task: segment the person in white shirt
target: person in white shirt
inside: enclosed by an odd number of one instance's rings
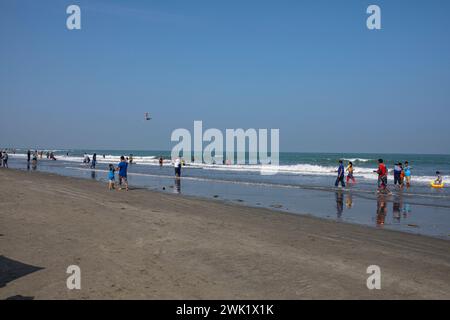
[[[180,158],[176,158],[176,160],[174,162],[175,174],[176,178],[180,178],[181,176],[181,162]]]

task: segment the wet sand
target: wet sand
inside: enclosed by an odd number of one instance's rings
[[[429,298],[450,299],[450,242],[434,238],[337,222],[306,216],[302,216],[268,210],[136,189],[129,191],[108,191],[106,185],[98,182],[43,173],[0,169],[0,299],[17,296],[39,299],[335,299],[413,299]],[[382,273],[382,289],[371,291],[366,288],[366,268],[371,265],[379,265]],[[69,291],[66,286],[66,270],[69,265],[78,265],[81,269],[81,290]]]

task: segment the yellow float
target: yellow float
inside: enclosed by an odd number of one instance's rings
[[[444,188],[444,183],[439,184],[435,184],[435,182],[433,181],[431,182],[430,183],[431,187],[434,188]]]

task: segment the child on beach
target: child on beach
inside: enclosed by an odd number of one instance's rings
[[[436,175],[437,175],[436,179],[434,180],[434,184],[437,185],[441,185],[443,181],[442,177],[439,171],[436,171]]]
[[[339,185],[340,182],[342,186],[343,187],[345,188],[345,184],[344,179],[345,171],[344,167],[343,162],[342,160],[339,160],[339,166],[337,171],[338,173],[337,179],[336,177],[335,187],[338,187]]]
[[[346,170],[348,172],[346,180],[348,185],[350,179],[354,183],[356,183],[355,179],[353,175],[354,170],[353,167],[353,163],[350,161]]]
[[[109,164],[109,172],[108,176],[109,184],[109,190],[111,190],[115,189],[115,170],[113,165],[111,164]]]
[[[121,186],[123,182],[124,183],[127,191],[129,190],[128,185],[127,178],[127,174],[128,164],[124,156],[121,156],[120,160],[122,161],[118,164],[118,168],[115,170],[119,171],[119,183]],[[120,186],[119,190],[123,189]]]
[[[410,187],[411,177],[411,167],[409,167],[408,161],[405,161],[404,173],[406,182],[406,187],[408,188]]]

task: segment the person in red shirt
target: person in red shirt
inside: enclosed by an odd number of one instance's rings
[[[383,159],[379,159],[378,162],[379,163],[378,170],[374,171],[375,172],[378,174],[378,190],[381,191],[381,190],[385,191],[389,191],[387,187],[387,181],[388,171],[384,163]]]

